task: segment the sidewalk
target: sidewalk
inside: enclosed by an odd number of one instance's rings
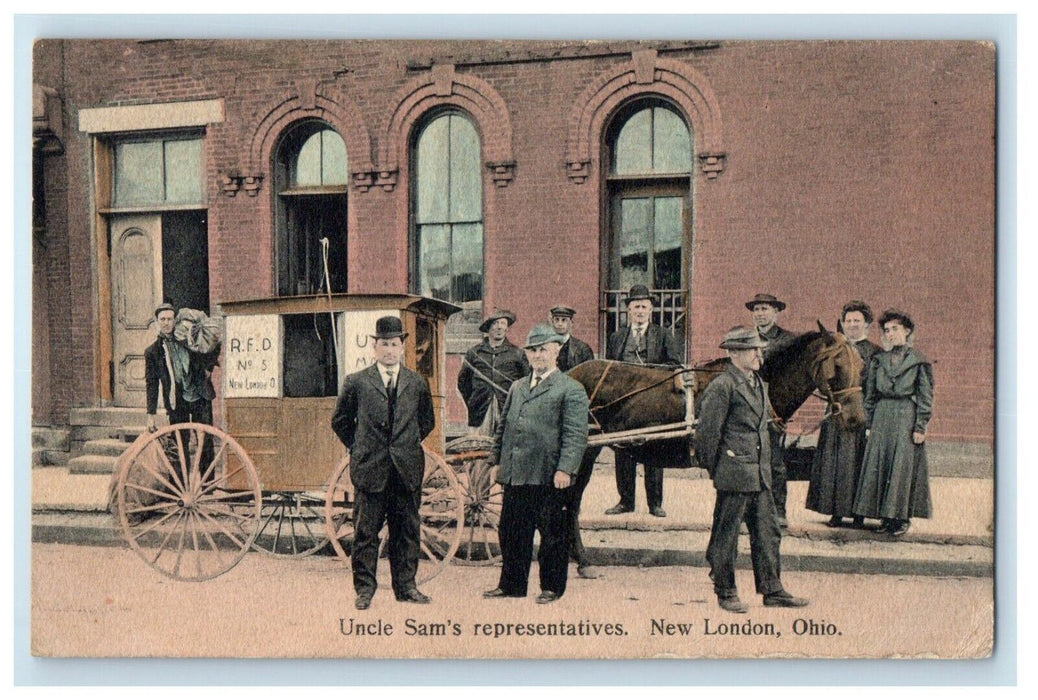
[[[808,482],[796,481],[788,483],[788,530],[782,541],[783,567],[789,570],[952,576],[992,576],[993,559],[993,525],[994,483],[992,479],[936,477],[930,479],[935,516],[931,519],[913,519],[911,532],[898,539],[871,531],[826,527],[828,517],[803,509]],[[612,465],[599,464],[584,496],[581,517],[584,541],[595,565],[706,565],[703,556],[709,536],[714,496],[713,486],[700,470],[667,470],[663,495],[667,518],[649,516],[645,502],[641,475],[638,479],[638,500],[635,513],[607,517],[603,512],[617,501]],[[33,541],[122,546],[122,537],[114,519],[106,511],[109,475],[72,475],[63,467],[33,469]],[[740,565],[749,565],[747,541],[740,544]]]

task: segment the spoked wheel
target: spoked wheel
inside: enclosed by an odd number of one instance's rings
[[[324,494],[307,492],[265,492],[263,496],[260,527],[253,546],[255,550],[281,557],[299,557],[311,555],[323,549],[329,542],[324,524]]]
[[[481,436],[467,436],[454,441],[447,446],[447,462],[456,470],[465,495],[465,511],[464,526],[460,546],[454,560],[460,564],[483,566],[499,563],[501,558],[498,533],[503,497],[503,487],[496,482],[497,467],[489,462],[492,438]]]
[[[425,449],[425,472],[419,509],[421,538],[419,567],[416,582],[420,584],[437,576],[454,556],[461,540],[464,514],[464,496],[455,474],[440,456]],[[349,455],[340,463],[332,477],[325,499],[325,521],[326,533],[337,555],[348,566],[350,562],[355,531],[354,511],[356,492],[349,475]],[[381,557],[387,556],[388,529],[384,526],[379,535]]]
[[[124,535],[133,550],[151,567],[170,577],[187,581],[200,581],[214,578],[233,568],[252,546],[260,525],[261,492],[259,479],[250,458],[233,438],[212,426],[196,423],[187,423],[168,426],[139,438],[121,460],[121,470],[117,486],[118,512]]]

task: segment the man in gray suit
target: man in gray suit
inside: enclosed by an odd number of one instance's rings
[[[377,319],[374,348],[376,363],[345,378],[331,422],[333,430],[350,452],[350,478],[356,488],[355,529],[352,563],[357,610],[368,609],[377,586],[376,572],[380,529],[388,522],[389,534],[388,547],[393,589],[398,602],[429,603],[431,599],[419,591],[415,583],[420,549],[420,528],[419,509],[425,460],[421,442],[434,430],[435,417],[430,390],[424,378],[404,366],[401,361],[407,336],[398,317],[387,316]]]
[[[706,554],[715,591],[721,609],[743,614],[749,609],[739,599],[736,587],[735,569],[740,523],[745,522],[749,532],[752,562],[757,592],[762,594],[764,606],[803,607],[809,603],[786,592],[781,582],[779,549],[781,537],[772,491],[768,419],[770,411],[766,385],[757,374],[763,361],[762,350],[768,344],[753,328],[740,326],[729,330],[720,346],[728,352],[731,363],[727,370],[707,385],[697,412],[698,423],[693,440],[697,461],[710,474],[717,492],[710,539]]]
[[[531,375],[516,380],[510,388],[495,436],[492,459],[499,465],[497,481],[504,486],[502,510],[499,525],[499,538],[502,556],[502,569],[497,588],[484,593],[484,598],[526,597],[535,529],[541,534],[538,558],[541,592],[536,603],[551,603],[563,595],[566,589],[568,557],[567,500],[566,493],[579,469],[587,445],[589,400],[583,386],[557,369],[557,357],[564,339],[548,325],[539,324],[530,331],[525,346],[526,357],[533,370]]]

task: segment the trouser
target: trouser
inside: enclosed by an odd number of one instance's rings
[[[743,492],[717,491],[711,533],[706,555],[715,592],[719,597],[731,597],[737,594],[735,573],[740,525],[745,522],[749,532],[752,564],[757,592],[764,595],[784,590],[780,578],[780,566],[779,551],[781,536],[771,491],[766,489],[758,492]]]
[[[625,451],[618,448],[615,452],[615,472],[617,489],[621,503],[625,508],[633,509],[636,501],[635,495],[636,485],[637,462]],[[650,510],[662,507],[663,493],[663,480],[664,472],[662,468],[650,467],[646,465],[644,469],[644,478],[647,503]]]
[[[199,399],[194,401],[187,401],[181,400],[176,408],[167,412],[170,425],[192,422],[212,425],[212,402],[207,399]],[[202,476],[208,471],[214,457],[214,450],[212,440],[208,435],[203,435],[201,449],[200,470]],[[192,456],[188,454],[189,448],[190,431],[179,431],[186,458],[183,466],[187,467],[194,463]],[[187,475],[182,472],[181,476],[186,484]],[[215,473],[211,472],[211,477],[215,477]]]
[[[565,490],[566,504],[566,512],[569,536],[568,555],[579,565],[583,566],[587,564],[585,550],[582,540],[580,529],[579,518],[583,494],[591,478],[598,455],[601,451],[600,447],[586,450],[573,484]]]
[[[774,501],[778,517],[786,518],[787,486],[787,470],[785,462],[785,452],[783,442],[783,432],[769,432],[771,453],[771,478]]]
[[[567,580],[567,551],[568,537],[565,493],[551,484],[545,485],[505,485],[499,529],[499,536],[502,558],[502,568],[498,587],[508,595],[524,596],[527,592],[535,529],[541,534],[538,555],[540,587],[542,592],[550,591],[561,595],[565,592]]]
[[[420,550],[420,529],[419,508],[421,497],[420,489],[413,491],[407,488],[397,471],[393,468],[383,490],[376,492],[357,489],[354,509],[355,531],[352,558],[353,580],[356,593],[373,595],[377,587],[376,571],[379,552],[379,533],[384,523],[388,523],[388,546],[393,591],[397,597],[414,588]]]

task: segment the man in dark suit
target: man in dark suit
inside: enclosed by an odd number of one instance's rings
[[[331,422],[332,429],[350,452],[350,479],[356,488],[355,535],[352,557],[353,576],[357,610],[368,609],[377,587],[376,572],[380,529],[388,522],[389,534],[388,547],[393,589],[398,602],[429,603],[430,598],[418,590],[415,581],[420,550],[420,527],[419,510],[425,461],[422,442],[435,427],[435,415],[429,385],[420,375],[403,366],[404,342],[408,335],[397,317],[385,316],[377,320],[374,347],[376,363],[345,378]]]
[[[652,323],[653,298],[645,285],[633,285],[627,297],[628,324],[610,335],[607,345],[607,359],[639,364],[679,366],[683,363],[684,355],[681,344],[670,330]],[[604,512],[609,515],[632,512],[635,507],[635,487],[637,463],[623,448],[615,450],[615,471],[619,502]],[[645,466],[645,487],[650,515],[666,518],[666,513],[662,507],[663,495],[663,469]]]
[[[735,572],[740,524],[745,521],[749,532],[752,562],[757,592],[762,594],[764,606],[803,607],[809,602],[785,591],[780,578],[780,532],[772,492],[772,482],[768,428],[769,404],[766,385],[757,374],[762,362],[762,350],[767,344],[753,328],[741,326],[729,330],[720,346],[728,352],[731,363],[727,370],[707,385],[698,410],[698,424],[692,440],[697,461],[710,474],[717,492],[710,539],[706,554],[715,591],[721,609],[743,614],[749,609],[738,597]]]
[[[502,559],[502,569],[497,587],[484,593],[485,598],[526,597],[535,529],[541,533],[538,560],[541,592],[536,603],[548,604],[561,597],[566,590],[568,535],[566,514],[567,500],[565,491],[571,486],[586,448],[588,431],[587,417],[589,401],[583,386],[557,369],[556,362],[562,339],[550,326],[539,324],[530,331],[525,346],[526,357],[532,368],[532,374],[515,381],[509,391],[495,436],[492,459],[499,465],[497,480],[504,488],[502,510],[498,528]]]
[[[212,401],[216,395],[211,380],[211,372],[218,362],[219,344],[206,354],[193,352],[174,338],[176,311],[172,305],[165,303],[156,308],[155,313],[158,335],[156,341],[145,349],[147,429],[153,433],[156,429],[155,416],[158,405],[159,389],[162,389],[163,403],[170,425],[192,422],[212,425]],[[201,468],[203,473],[214,458],[211,440],[205,438],[201,458]]]
[[[767,344],[763,351],[764,361],[793,342],[796,336],[776,323],[778,314],[786,308],[786,304],[770,294],[758,294],[744,305],[751,311],[754,324],[758,332]],[[775,501],[780,527],[786,528],[787,476],[781,425],[772,423],[770,435],[772,475]]]
[[[509,341],[506,334],[517,319],[514,313],[502,309],[492,312],[478,328],[485,335],[482,341],[467,351],[458,375],[457,386],[468,410],[468,425],[471,432],[492,435],[507,392],[513,381],[528,373],[529,367],[522,351]]]
[[[597,575],[588,562],[580,532],[579,517],[583,494],[591,478],[596,460],[602,448],[596,448],[586,453],[573,483],[566,491],[569,538],[569,555],[577,564],[577,573],[581,578],[594,579]],[[561,372],[565,372],[582,363],[594,359],[594,353],[589,345],[572,335],[573,319],[576,313],[575,309],[561,304],[551,308],[549,317],[552,328],[563,340],[556,364]]]

